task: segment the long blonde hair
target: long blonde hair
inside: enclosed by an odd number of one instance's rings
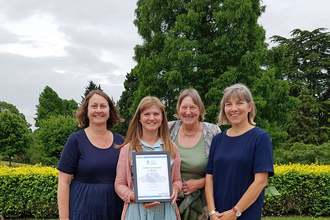
[[[117,148],[121,148],[129,142],[131,146],[131,150],[135,150],[135,151],[139,152],[143,151],[140,145],[140,138],[142,137],[143,131],[142,126],[140,122],[140,116],[143,111],[148,108],[152,106],[157,106],[161,110],[163,119],[160,128],[159,126],[158,134],[160,139],[163,143],[164,147],[164,151],[170,151],[171,158],[175,158],[175,153],[172,142],[170,136],[167,118],[165,112],[165,105],[156,97],[150,96],[146,96],[141,100],[133,118],[130,124],[126,135],[125,142]]]

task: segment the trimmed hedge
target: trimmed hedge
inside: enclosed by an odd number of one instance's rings
[[[47,218],[58,217],[57,198],[57,190],[58,172],[55,168],[47,167],[42,167],[40,164],[33,167],[29,166],[24,166],[17,168],[10,168],[4,165],[0,165],[0,215],[7,217],[14,217],[14,218],[26,216],[33,216],[39,218]]]
[[[279,216],[291,214],[296,215],[328,216],[330,215],[330,166],[326,165],[310,164],[312,165],[291,164],[287,165],[275,166],[275,175],[268,180],[268,186],[274,186],[280,192],[281,196],[269,197],[266,196],[263,208],[263,216]]]
[[[275,176],[270,178],[268,182],[268,186],[275,186],[281,195],[270,197],[266,196],[263,211],[263,216],[278,216],[290,214],[297,215],[329,216],[330,210],[330,165],[321,165],[315,164],[309,165],[291,164],[289,165],[275,165]],[[57,197],[57,189],[58,171],[54,168],[37,165],[33,167],[25,166],[17,168],[9,168],[4,165],[0,165],[0,215],[13,218],[29,216],[33,216],[39,218],[58,218]]]

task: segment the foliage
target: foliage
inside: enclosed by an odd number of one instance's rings
[[[298,142],[306,144],[310,144],[319,145],[323,143],[328,140],[327,130],[320,128],[317,118],[318,113],[320,110],[320,103],[316,103],[316,98],[312,97],[307,89],[302,88],[298,97],[301,103],[296,110],[293,111],[291,120],[288,124],[288,132],[290,136],[288,142],[292,144]]]
[[[329,202],[330,204],[330,166],[320,165],[315,164],[309,165],[293,164],[291,165],[287,165],[275,166],[275,175],[268,180],[268,185],[273,186],[280,192],[281,196],[271,197],[266,197],[263,209],[263,215],[268,216],[278,216],[290,214],[293,215],[302,215],[325,216],[329,215],[330,211]]]
[[[40,93],[39,100],[39,104],[35,106],[37,109],[36,118],[34,118],[36,122],[35,125],[36,127],[40,127],[42,119],[43,120],[47,120],[51,116],[55,116],[63,114],[63,109],[64,109],[62,100],[54,90],[48,86],[47,85],[41,94]]]
[[[64,112],[61,114],[66,115],[73,117],[74,117],[74,115],[79,106],[77,105],[79,104],[72,99],[70,100],[63,99],[62,101],[63,103]]]
[[[38,139],[40,140],[41,144],[40,148],[43,150],[42,161],[43,159],[43,164],[50,165],[55,165],[58,163],[61,153],[66,142],[71,133],[75,132],[78,128],[78,124],[76,120],[70,116],[58,115],[60,116],[52,116],[47,120],[43,120],[40,128],[38,132]]]
[[[8,110],[10,112],[19,116],[23,119],[26,120],[24,114],[19,112],[17,108],[15,108],[17,107],[9,103],[3,102],[5,101],[0,101],[0,113],[6,110]],[[30,127],[30,126],[31,125],[27,126]]]
[[[274,165],[275,175],[268,180],[268,186],[274,186],[280,192],[281,196],[274,196],[270,197],[266,196],[263,211],[263,216],[281,216],[285,214],[317,216],[328,216],[330,212],[328,205],[330,201],[330,165],[322,165],[314,164],[308,165],[293,164],[289,165]],[[43,167],[39,165],[32,167],[25,166],[17,168],[12,168],[2,165],[0,168],[0,215],[7,217],[34,216],[39,218],[56,217],[58,214],[56,194],[58,172],[55,168],[49,167]]]
[[[286,47],[286,51],[285,56],[292,58],[292,64],[285,73],[285,80],[290,81],[291,95],[297,97],[300,91],[303,87],[307,87],[311,92],[313,97],[317,98],[318,103],[322,105],[321,111],[319,112],[317,117],[320,127],[325,126],[330,127],[330,123],[328,121],[330,109],[330,105],[325,103],[326,101],[330,99],[330,86],[329,88],[330,80],[329,74],[330,68],[330,32],[325,32],[326,28],[319,28],[311,31],[296,29],[291,32],[291,38],[288,39],[277,35],[272,37],[272,41]]]
[[[33,166],[35,167],[24,166],[17,168],[9,168],[4,165],[0,165],[0,215],[1,215],[7,218],[12,217],[30,216],[46,218],[49,217],[54,217],[58,216],[57,199],[57,182],[58,172],[55,168],[47,167],[42,167],[39,165]]]
[[[125,91],[123,91],[120,99],[117,104],[117,108],[121,118],[125,119],[125,121],[117,124],[112,130],[115,132],[120,134],[125,137],[130,123],[132,118],[133,118],[134,112],[132,112],[128,111],[128,110],[133,103],[135,98],[134,97],[133,92],[137,90],[138,86],[138,79],[131,74],[127,74],[126,77],[124,84]]]
[[[276,148],[289,136],[283,127],[287,121],[289,112],[296,106],[297,102],[294,98],[289,96],[289,84],[281,79],[280,73],[284,67],[288,67],[291,60],[284,57],[284,49],[277,49],[272,53],[268,53],[265,41],[265,30],[258,24],[257,20],[264,11],[264,6],[260,6],[260,1],[248,0],[180,1],[176,0],[164,1],[139,0],[137,4],[135,24],[143,40],[143,44],[135,47],[135,59],[138,63],[131,72],[126,75],[126,85],[121,97],[119,110],[121,115],[130,118],[143,96],[151,95],[159,97],[166,106],[167,120],[173,120],[178,95],[182,89],[194,87],[198,91],[204,103],[207,112],[205,121],[216,123],[216,117],[219,113],[219,106],[222,96],[222,91],[227,87],[238,82],[246,84],[252,91],[259,112],[256,119],[258,126],[268,131],[273,138],[273,144]]]
[[[292,163],[309,164],[315,163],[317,162],[321,164],[330,164],[330,142],[326,142],[328,143],[324,143],[321,145],[317,146],[310,144],[297,143],[293,144],[293,146],[288,149],[278,149],[274,150],[274,163],[279,164],[288,164]]]
[[[103,91],[101,88],[100,84],[97,86],[91,79],[89,82],[89,85],[86,87],[85,88],[84,96],[81,96],[82,99],[81,104],[83,101],[89,93],[90,91],[95,90],[99,90]]]
[[[0,151],[2,155],[9,158],[9,163],[11,166],[11,157],[18,155],[23,155],[26,149],[29,145],[31,140],[31,133],[29,129],[28,130],[29,125],[23,118],[16,114],[12,113],[7,110],[0,113]]]

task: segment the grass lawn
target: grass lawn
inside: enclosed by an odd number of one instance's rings
[[[11,163],[11,167],[19,167],[24,165],[28,165],[27,164],[12,162]],[[0,165],[3,164],[7,165],[8,166],[9,166],[9,162],[8,161],[4,161],[0,160]]]

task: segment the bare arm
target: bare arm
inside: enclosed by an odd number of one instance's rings
[[[214,196],[213,191],[213,175],[209,174],[206,174],[205,181],[205,193],[207,202],[208,212],[209,213],[213,210],[215,210]],[[210,219],[211,220],[215,219],[219,219],[219,213],[217,212],[211,216]]]
[[[60,171],[59,170],[58,185],[58,190],[57,194],[58,196],[58,200],[59,216],[60,220],[69,220],[69,202],[70,186],[72,178],[72,176],[71,174],[67,174]]]
[[[243,212],[253,204],[259,196],[263,189],[266,187],[268,179],[268,172],[263,172],[259,173],[256,173],[255,176],[254,182],[252,183],[244,194],[236,205],[235,207],[238,211]],[[233,210],[228,210],[228,211],[221,213],[221,215],[224,220],[229,219],[236,219],[236,216]]]

